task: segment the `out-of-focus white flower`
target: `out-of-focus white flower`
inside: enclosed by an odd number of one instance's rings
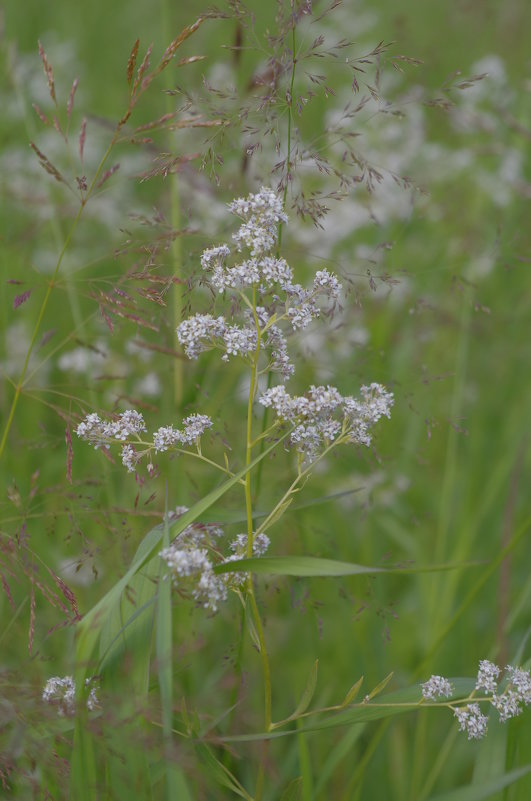
[[[75,698],[76,688],[74,680],[70,675],[63,677],[52,677],[47,681],[43,690],[42,697],[43,701],[52,704],[57,707],[58,714],[61,716],[69,716],[75,714]],[[92,687],[87,698],[87,707],[89,711],[93,711],[98,705],[98,700],[95,687]],[[87,679],[85,683],[88,688],[93,681],[93,679]]]

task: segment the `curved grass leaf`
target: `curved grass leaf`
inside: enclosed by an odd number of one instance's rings
[[[469,563],[447,564],[428,566],[417,566],[395,567],[386,568],[366,566],[348,562],[317,557],[301,556],[276,556],[271,557],[259,557],[237,560],[217,565],[213,570],[218,574],[222,573],[244,571],[263,574],[292,576],[297,577],[325,577],[383,573],[388,574],[409,574],[450,570],[473,566],[479,563]]]

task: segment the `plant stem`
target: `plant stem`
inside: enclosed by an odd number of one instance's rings
[[[292,29],[292,68],[289,95],[288,112],[287,153],[287,167],[283,198],[283,209],[286,209],[288,182],[290,174],[291,162],[292,105],[293,91],[295,76],[295,72],[297,60],[295,54],[295,23],[293,20]],[[261,484],[263,466],[263,460],[258,463],[256,474],[255,501],[258,497]],[[276,254],[277,260],[280,256],[282,237],[283,223],[280,221],[278,227],[278,234]],[[262,435],[266,429],[268,424],[269,409],[265,407],[262,418]],[[272,371],[268,372],[267,389],[270,389],[272,384]],[[263,438],[260,444],[260,455],[265,447],[265,441]]]
[[[183,299],[182,282],[182,251],[180,237],[181,218],[178,174],[176,170],[169,175],[170,193],[170,218],[173,237],[170,248],[171,266],[172,272],[176,279],[173,289],[173,319],[174,329],[178,327],[182,320]],[[184,384],[184,369],[183,360],[176,358],[174,362],[173,380],[174,388],[174,398],[175,406],[179,408],[182,404]],[[172,6],[169,0],[165,0],[162,4],[162,26],[163,38],[171,41],[172,37],[171,32],[173,27],[171,11]],[[167,70],[165,76],[165,85],[167,90],[171,88],[171,71]],[[172,98],[169,92],[166,96],[166,107],[168,112],[172,112]],[[174,334],[177,351],[179,349],[179,345],[175,329]],[[171,150],[171,144],[168,140],[168,149]]]
[[[250,573],[247,582],[247,592],[259,643],[259,649],[263,667],[264,681],[265,730],[270,731],[272,720],[271,679],[269,662],[262,623],[255,597],[252,572]],[[257,383],[258,366],[261,344],[261,331],[256,309],[256,287],[253,285],[252,304],[257,334],[257,342],[252,366],[248,400],[246,439],[246,468],[251,464],[253,443],[252,432],[252,415]],[[252,559],[253,551],[253,512],[251,482],[251,472],[249,469],[245,477],[245,493],[247,524],[247,557]]]
[[[287,146],[287,165],[286,174],[283,197],[283,206],[285,211],[287,197],[288,185],[291,173],[291,138],[292,124],[293,102],[293,93],[296,65],[297,61],[295,53],[295,22],[293,19],[292,26],[292,69],[288,102],[288,123]],[[279,257],[282,240],[282,231],[283,229],[282,222],[279,222],[278,233],[277,258]]]

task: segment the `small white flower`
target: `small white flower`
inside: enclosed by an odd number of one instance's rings
[[[481,660],[480,662],[475,689],[478,690],[483,689],[488,694],[495,694],[497,690],[497,679],[500,673],[500,668],[493,663],[487,660]]]
[[[121,456],[122,464],[127,468],[128,472],[134,472],[140,457],[135,451],[131,445],[126,444],[122,447]]]
[[[341,292],[342,286],[336,276],[327,270],[321,270],[316,273],[313,284],[314,292],[324,292],[330,300],[332,302],[336,302],[339,298]]]
[[[469,740],[474,739],[481,739],[487,732],[488,717],[482,714],[477,703],[473,703],[465,707],[454,709],[454,715],[458,718],[459,731],[466,731]]]
[[[63,677],[52,677],[47,681],[43,690],[42,697],[43,701],[55,705],[60,716],[67,715],[73,715],[75,712],[75,695],[76,689],[74,679],[70,676]],[[92,712],[98,705],[98,701],[95,687],[92,688],[87,699],[87,708]],[[93,681],[93,679],[87,679],[85,683],[88,688]]]
[[[453,692],[453,688],[449,680],[441,676],[436,675],[432,675],[428,681],[422,684],[422,695],[425,700],[435,700],[440,697],[444,697],[448,698],[452,696]]]
[[[211,419],[209,416],[200,414],[192,414],[183,420],[183,425],[184,429],[181,435],[182,442],[189,445],[193,445],[202,435],[205,431],[211,428],[213,424]]]
[[[196,359],[201,352],[214,346],[216,339],[223,337],[226,327],[225,319],[222,315],[216,318],[209,314],[196,314],[181,323],[177,329],[177,336],[180,343],[184,348],[187,356],[191,359]]]
[[[222,578],[215,575],[213,571],[213,566],[206,548],[197,548],[193,547],[179,548],[175,543],[158,554],[168,565],[174,585],[185,589],[189,586],[192,597],[203,607],[213,612],[217,611],[219,603],[225,600],[227,596],[227,588]],[[186,579],[192,579],[191,583]]]
[[[529,670],[525,670],[508,665],[506,668],[506,674],[510,683],[514,688],[522,702],[526,705],[531,704],[531,676]]]
[[[505,722],[508,720],[521,714],[522,709],[519,703],[520,699],[517,693],[512,690],[507,690],[499,696],[494,695],[491,702],[493,707],[498,711],[500,722]]]
[[[226,351],[226,353],[222,358],[223,361],[228,361],[228,357],[237,355],[246,356],[250,353],[256,350],[257,344],[257,333],[255,328],[247,327],[241,328],[237,326],[227,326],[223,335],[223,339]]]
[[[278,235],[278,223],[287,223],[287,217],[283,210],[282,199],[271,189],[262,187],[258,193],[250,195],[246,198],[238,198],[229,204],[229,210],[242,219],[243,223],[233,237],[238,249],[241,250],[243,246],[249,248],[252,256],[262,256],[270,252],[276,246]]]
[[[163,452],[174,446],[183,442],[183,436],[181,431],[174,429],[172,425],[160,428],[153,434],[153,444],[156,452]]]

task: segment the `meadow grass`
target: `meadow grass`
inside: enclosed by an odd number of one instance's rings
[[[119,163],[85,207],[40,168],[30,140],[76,184],[81,120],[88,119],[84,162],[89,186],[129,104],[126,70],[132,44],[141,37],[137,67],[151,41],[155,66],[168,44],[201,15],[196,3],[148,11],[143,3],[70,5],[8,4],[2,46],[2,276],[1,486],[0,781],[6,798],[138,798],[357,799],[528,799],[530,792],[531,715],[499,724],[492,713],[487,738],[469,743],[447,709],[419,709],[420,686],[432,674],[449,676],[463,698],[473,690],[479,659],[529,666],[529,454],[527,428],[529,385],[529,239],[525,220],[529,195],[529,88],[522,73],[530,11],[525,3],[448,5],[435,11],[410,0],[396,7],[382,0],[375,6],[347,2],[319,22],[300,16],[292,32],[287,3],[281,42],[267,42],[266,29],[278,35],[274,6],[256,7],[254,31],[238,3],[203,24],[178,49],[186,64],[164,70],[139,101],[93,184]],[[240,437],[250,386],[243,367],[222,365],[212,352],[188,362],[174,332],[181,319],[208,308],[214,293],[198,284],[201,251],[227,241],[234,230],[225,203],[279,181],[290,223],[282,229],[281,252],[305,285],[319,269],[330,268],[343,280],[343,312],[289,342],[297,371],[289,392],[302,394],[310,384],[335,384],[345,396],[376,380],[395,392],[391,420],[379,425],[372,448],[338,449],[320,464],[273,528],[269,555],[247,563],[255,579],[211,615],[173,591],[158,553],[195,520],[217,522],[233,534],[260,526],[294,477],[293,455],[270,441],[245,456]],[[115,450],[109,460],[75,436],[84,414],[120,412],[130,407],[143,412],[151,430],[199,411],[212,417],[214,434],[203,442],[204,455],[221,464],[226,452],[233,475],[220,475],[197,459],[158,454],[154,476],[127,474]],[[51,119],[54,110],[36,47],[40,38],[52,66],[64,125],[71,80],[79,75],[68,144],[30,108],[33,102]],[[60,716],[40,699],[47,679],[66,674],[77,678],[78,714]],[[356,45],[305,64],[302,55],[322,31],[328,46],[344,37]],[[359,92],[353,94],[351,60],[390,40],[399,40],[363,64]],[[98,673],[101,708],[94,714],[84,708],[84,679]],[[271,84],[265,64],[267,48],[276,48],[287,71]],[[370,101],[338,131],[340,111],[366,95]],[[341,161],[345,132],[353,133],[358,162]],[[131,130],[178,109],[175,119],[133,135]],[[462,87],[487,55],[489,76]],[[300,116],[289,100],[316,90]],[[369,194],[370,166],[386,179]],[[170,524],[167,513],[180,504],[191,510]],[[293,36],[301,61],[292,67]],[[12,402],[27,359],[16,407]],[[395,56],[421,58],[419,66]]]

